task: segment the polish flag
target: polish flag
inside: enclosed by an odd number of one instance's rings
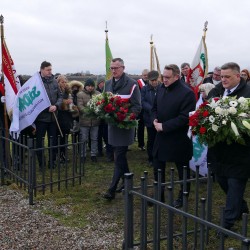
[[[21,86],[20,81],[17,75],[15,68],[14,63],[11,57],[4,39],[3,38],[2,45],[2,64],[4,79],[5,96],[6,108],[8,115],[11,116],[13,111],[13,107],[16,95]]]

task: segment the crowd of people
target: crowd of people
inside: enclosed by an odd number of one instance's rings
[[[56,79],[52,73],[52,64],[45,61],[41,63],[40,74],[51,104],[51,106],[41,112],[35,121],[36,131],[35,135],[38,149],[43,146],[43,139],[46,135],[54,139],[47,141],[57,146],[58,127],[56,123],[56,117],[60,125],[62,136],[59,144],[64,145],[66,136],[72,132],[78,135],[78,140],[83,143],[80,154],[81,158],[86,162],[88,146],[90,150],[90,159],[94,163],[103,158],[97,158],[104,156],[104,144],[105,148],[106,161],[114,163],[114,173],[109,187],[103,197],[108,200],[113,200],[116,194],[124,188],[124,174],[129,172],[128,160],[127,158],[128,146],[134,143],[137,137],[138,149],[144,151],[149,165],[153,170],[155,180],[158,181],[158,169],[162,169],[161,182],[165,183],[165,174],[166,162],[174,162],[178,171],[179,180],[183,180],[183,166],[187,167],[187,178],[190,178],[189,162],[193,155],[193,146],[192,141],[188,136],[189,113],[195,110],[197,101],[194,93],[187,80],[190,68],[189,63],[183,63],[180,68],[174,64],[165,65],[161,76],[158,71],[145,69],[142,72],[141,78],[136,81],[126,74],[124,61],[120,58],[114,58],[111,62],[110,69],[112,73],[112,78],[106,81],[104,77],[98,77],[96,83],[92,78],[88,78],[84,83],[74,80],[69,82],[66,76],[60,74]],[[211,163],[213,171],[219,184],[226,195],[226,204],[224,220],[224,226],[228,229],[232,228],[236,220],[240,218],[243,213],[249,213],[247,204],[244,198],[245,187],[250,173],[250,141],[248,137],[247,145],[243,146],[236,143],[229,145],[223,143],[216,145],[208,150],[208,159]],[[213,97],[221,97],[226,95],[250,98],[250,75],[247,69],[240,70],[239,64],[234,63],[227,63],[219,67],[215,67],[212,73],[210,71],[199,88],[201,97],[203,101]],[[85,108],[89,100],[103,91],[113,93],[127,99],[130,104],[131,111],[137,115],[138,128],[123,129],[99,119],[86,116]],[[181,185],[178,197],[174,202],[173,206],[179,208],[183,206],[183,185]],[[38,151],[37,156],[40,169],[46,166],[42,153]],[[49,156],[48,167],[55,168],[56,152]],[[64,146],[60,150],[60,162],[66,162]],[[3,102],[1,102],[1,127],[5,128],[3,116]],[[161,201],[165,202],[164,187],[161,191]],[[186,192],[191,191],[188,183]],[[145,130],[148,136],[143,136]]]

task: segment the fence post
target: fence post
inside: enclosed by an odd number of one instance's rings
[[[209,222],[213,221],[212,220],[212,176],[211,165],[209,162],[207,165],[208,169],[207,182],[207,209],[206,220]],[[209,240],[209,227],[206,227],[206,244],[208,244]]]
[[[4,185],[4,164],[5,164],[3,156],[3,151],[4,139],[2,135],[3,135],[3,129],[0,128],[0,159],[1,175],[1,186]]]
[[[183,216],[182,221],[182,250],[187,249],[187,217],[185,216]],[[184,193],[183,191],[183,211],[187,213],[188,211],[188,197],[189,193],[185,191]]]
[[[140,245],[140,249],[145,250],[147,249],[147,202],[143,197],[141,200],[141,230]],[[141,193],[146,196],[147,196],[147,173],[148,172],[144,171],[144,177],[141,177]]]
[[[29,148],[28,150],[28,154],[29,160],[28,159],[29,164],[28,168],[29,174],[28,188],[29,198],[29,205],[34,205],[33,198],[34,184],[35,174],[34,176],[35,171],[34,166],[35,157],[35,153],[33,149],[33,140],[30,138],[29,137],[27,144]]]
[[[168,220],[167,227],[168,225],[167,232],[167,248],[168,250],[172,250],[173,248],[173,221],[174,217],[173,213],[169,208],[168,211]],[[171,206],[173,206],[173,190],[172,186],[169,186],[167,187],[168,191],[168,204]]]
[[[204,240],[205,236],[204,238],[205,232],[204,233],[205,229],[205,228],[204,224],[201,223],[200,226],[200,248],[203,249],[204,249]],[[201,204],[201,217],[204,221],[205,219],[205,204],[206,200],[205,198],[201,198],[200,200]]]
[[[125,250],[132,250],[133,248],[134,233],[133,226],[133,213],[134,215],[133,208],[133,194],[131,194],[131,190],[133,189],[133,173],[127,173],[124,175],[125,179],[125,187],[124,191],[125,205],[125,218],[124,227],[125,225],[124,232],[124,236],[125,242],[124,244]]]

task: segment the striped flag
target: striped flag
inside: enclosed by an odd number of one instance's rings
[[[20,81],[17,75],[15,68],[14,63],[11,57],[4,39],[2,39],[2,66],[4,78],[5,97],[6,103],[6,109],[9,116],[11,116],[16,95],[21,86]]]

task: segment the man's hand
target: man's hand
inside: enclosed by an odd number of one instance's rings
[[[5,96],[2,96],[1,98],[1,102],[4,103],[5,103]]]
[[[49,112],[55,112],[57,109],[58,108],[54,105],[53,105],[49,107]]]
[[[163,131],[162,124],[163,123],[158,123],[158,121],[156,118],[153,122],[154,125],[156,130],[157,130],[157,132]]]

